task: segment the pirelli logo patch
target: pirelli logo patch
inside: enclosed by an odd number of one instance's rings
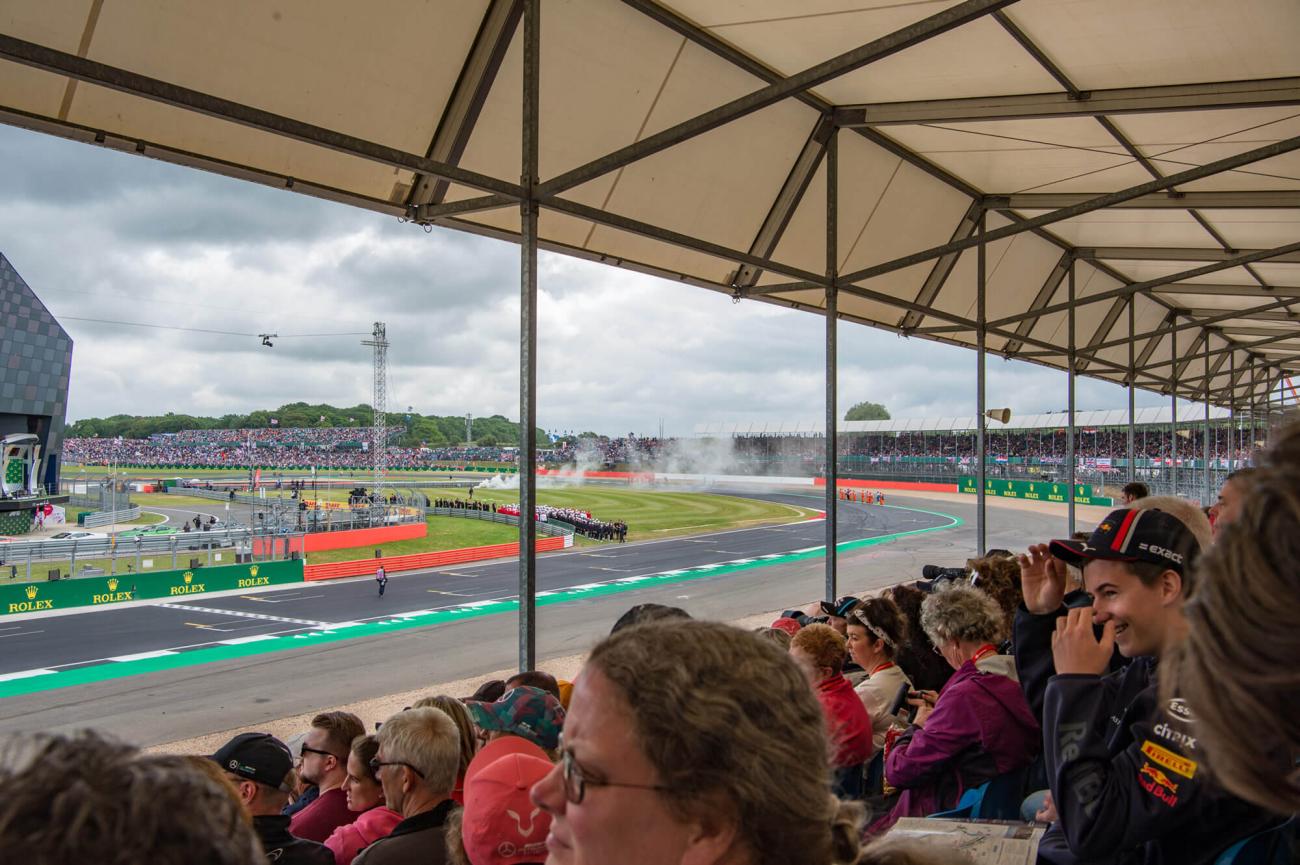
[[[1192,779],[1197,771],[1198,763],[1177,754],[1148,740],[1144,740],[1141,750],[1144,755],[1151,761],[1186,779]]]

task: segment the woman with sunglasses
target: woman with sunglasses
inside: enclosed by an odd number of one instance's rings
[[[326,846],[334,853],[336,865],[349,865],[361,850],[378,839],[388,836],[402,819],[402,815],[386,806],[382,786],[375,772],[368,764],[377,757],[379,745],[375,735],[365,735],[356,738],[352,743],[346,766],[347,773],[343,785],[349,811],[359,814],[353,822],[339,827],[325,841]]]
[[[795,663],[774,644],[728,625],[694,620],[671,620],[620,630],[595,647],[575,684],[561,742],[560,764],[531,790],[532,801],[551,817],[548,865],[682,865],[784,865],[795,862],[817,865],[857,862],[861,806],[839,802],[829,793],[829,749],[818,702]]]

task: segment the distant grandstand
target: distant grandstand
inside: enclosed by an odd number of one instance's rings
[[[1225,409],[1212,408],[1209,423],[1209,461],[1205,457],[1205,407],[1188,404],[1179,410],[1176,435],[1171,427],[1169,407],[1148,407],[1135,411],[1132,476],[1163,492],[1173,492],[1172,480],[1176,467],[1178,494],[1201,498],[1208,473],[1214,490],[1228,472],[1247,464],[1266,433],[1262,423],[1253,428],[1245,417],[1232,417]],[[837,467],[842,478],[955,483],[958,478],[975,474],[976,419],[973,415],[839,423]],[[732,439],[736,463],[749,473],[781,476],[819,474],[825,469],[824,427],[818,422],[755,422],[699,424],[695,431],[697,438]],[[1062,481],[1068,472],[1067,417],[1065,411],[1014,417],[1007,423],[988,422],[986,470],[990,478]],[[1129,477],[1128,412],[1124,409],[1076,412],[1076,479],[1096,485],[1123,484]]]

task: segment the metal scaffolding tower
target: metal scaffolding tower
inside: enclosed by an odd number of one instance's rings
[[[381,322],[375,322],[371,340],[362,341],[363,345],[371,346],[374,350],[373,375],[373,418],[371,448],[374,474],[371,493],[376,495],[386,484],[387,462],[386,454],[387,444],[386,419],[387,402],[386,385],[387,352],[389,345],[386,336],[386,325]]]

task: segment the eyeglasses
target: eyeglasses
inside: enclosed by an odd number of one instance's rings
[[[313,753],[321,755],[334,757],[341,762],[344,762],[331,752],[312,748],[311,748],[303,744],[300,746],[299,757],[304,759],[307,753]]]
[[[377,776],[381,767],[396,765],[408,768],[423,780],[425,776],[421,771],[409,763],[397,761],[382,761],[378,757],[370,759],[367,764],[371,772]]]
[[[572,804],[581,804],[585,796],[585,790],[588,785],[595,787],[619,787],[667,792],[669,788],[662,785],[624,783],[590,779],[586,777],[582,768],[578,765],[571,752],[564,750],[561,745],[561,764],[566,800]]]

